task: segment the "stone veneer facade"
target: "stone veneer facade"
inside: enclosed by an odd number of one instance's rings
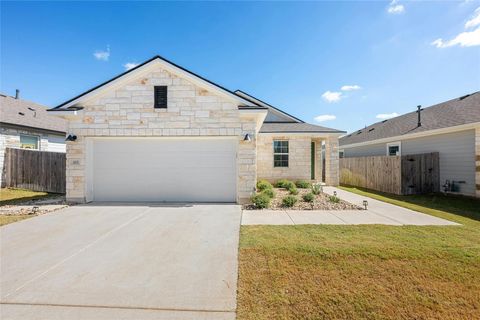
[[[237,159],[237,202],[248,202],[255,186],[257,173],[256,155],[256,141],[244,142],[243,137],[248,133],[256,137],[256,120],[254,115],[241,113],[238,109],[238,104],[230,99],[206,90],[158,66],[154,70],[139,76],[125,85],[109,91],[104,95],[94,98],[82,105],[84,108],[77,117],[70,118],[68,132],[77,135],[77,141],[67,143],[67,175],[66,187],[68,201],[86,202],[86,138],[91,137],[158,137],[181,136],[187,137],[212,136],[233,136],[238,138]],[[154,85],[168,85],[168,109],[154,109]]]
[[[338,186],[339,184],[339,154],[338,150],[339,144],[338,138],[330,137],[326,139],[325,144],[325,182],[327,185]]]
[[[476,172],[475,170],[476,192],[476,197],[480,197],[480,127],[475,129],[475,134],[475,164]]]
[[[326,168],[330,168],[333,172],[326,171],[326,183],[330,185],[338,185],[338,137],[326,138],[323,139],[307,135],[297,135],[279,134],[277,135],[260,133],[257,140],[257,174],[259,179],[265,179],[269,181],[274,182],[280,179],[299,180],[311,180],[311,143],[315,142],[315,177],[314,181],[322,181],[322,141],[330,142],[329,153],[326,153]],[[273,140],[285,140],[289,141],[289,167],[273,167]],[[332,145],[336,146],[333,149]]]

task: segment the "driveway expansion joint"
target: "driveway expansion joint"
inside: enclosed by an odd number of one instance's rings
[[[12,305],[35,306],[58,307],[85,308],[112,309],[140,310],[159,311],[185,312],[193,312],[216,313],[235,313],[237,310],[225,310],[211,309],[213,310],[205,309],[199,309],[177,308],[160,308],[152,307],[130,306],[118,306],[96,305],[65,304],[43,303],[17,302],[10,302],[0,302],[0,305]]]

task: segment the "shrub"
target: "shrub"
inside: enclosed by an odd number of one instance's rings
[[[294,186],[288,189],[289,193],[293,195],[297,195],[298,193],[298,189]]]
[[[296,187],[294,183],[290,181],[289,180],[286,184],[285,183],[283,188],[287,189],[288,190],[294,189],[295,188],[296,190]]]
[[[284,207],[293,207],[297,201],[297,198],[295,196],[289,195],[282,199],[282,203]]]
[[[268,208],[270,205],[271,198],[267,195],[262,193],[259,193],[252,197],[251,199],[255,207],[263,209],[264,208]]]
[[[284,186],[288,184],[291,183],[289,180],[285,179],[281,179],[277,181],[275,185],[278,188],[287,188]]]
[[[257,190],[259,191],[263,191],[269,189],[273,189],[273,187],[271,183],[265,180],[259,180],[257,183]]]
[[[267,195],[269,198],[273,199],[275,197],[275,193],[273,189],[266,189],[262,191],[261,194]]]
[[[313,184],[311,190],[312,188],[312,192],[314,195],[318,195],[322,192],[323,192],[322,186],[319,184]]]
[[[304,195],[303,196],[303,200],[307,202],[313,202],[313,201],[315,197],[313,193],[310,192]]]
[[[340,201],[340,199],[338,197],[334,196],[329,196],[329,198],[328,198],[330,202],[335,203],[339,203]]]
[[[297,180],[299,181],[295,181],[297,182],[295,183],[298,188],[306,189],[311,187],[311,183],[307,181],[303,180]]]

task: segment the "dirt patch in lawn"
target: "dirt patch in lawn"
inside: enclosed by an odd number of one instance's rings
[[[274,188],[275,196],[272,200],[268,209],[273,210],[286,210],[284,209],[293,210],[361,210],[362,208],[338,198],[338,202],[331,201],[331,196],[322,192],[318,195],[313,196],[315,197],[313,202],[308,202],[303,200],[303,196],[312,191],[309,189],[298,189],[298,194],[293,196],[297,197],[297,201],[293,207],[287,208],[282,205],[282,199],[291,194],[288,190],[281,188]],[[249,205],[244,205],[244,209],[249,210],[261,210],[256,207],[252,204],[247,204]]]

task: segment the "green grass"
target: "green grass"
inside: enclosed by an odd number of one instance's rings
[[[401,196],[389,194],[353,187],[340,187],[341,189],[362,195],[417,211],[443,218],[449,219],[457,221],[459,215],[480,221],[480,199],[469,197],[450,195],[437,194],[425,195],[417,195]]]
[[[30,200],[37,199],[47,198],[56,195],[45,192],[41,192],[22,189],[6,188],[0,188],[0,206],[5,205],[11,205],[16,204]]]
[[[385,226],[378,225],[350,226],[307,225],[301,226],[242,226],[240,242],[238,304],[238,319],[480,319],[480,201],[470,198],[433,195],[404,197],[381,194],[350,188],[344,189],[461,223],[462,226]]]
[[[1,226],[19,221],[36,216],[37,215],[0,215],[0,226]]]

